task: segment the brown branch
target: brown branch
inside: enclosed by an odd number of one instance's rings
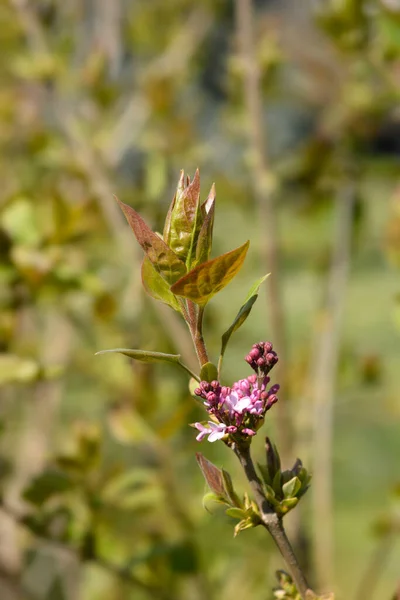
[[[261,482],[256,472],[251,456],[249,446],[241,448],[235,445],[233,449],[241,464],[251,487],[256,502],[260,512],[262,524],[270,534],[284,559],[302,599],[305,599],[309,588],[308,584],[287,537],[282,521],[269,504],[265,496]]]
[[[278,368],[281,391],[280,396],[285,400],[280,402],[276,410],[279,448],[284,461],[290,458],[293,444],[293,428],[287,404],[287,388],[285,322],[282,296],[280,286],[280,264],[278,240],[278,229],[272,183],[273,179],[268,163],[260,84],[260,71],[256,56],[255,43],[255,33],[252,0],[236,0],[237,27],[243,71],[244,97],[247,114],[248,138],[251,153],[251,179],[258,208],[259,218],[263,233],[261,250],[266,272],[271,271],[268,284],[268,303],[271,313],[271,338],[280,356]]]

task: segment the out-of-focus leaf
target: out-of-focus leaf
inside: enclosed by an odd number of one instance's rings
[[[117,199],[118,202],[129,224],[135,235],[138,242],[148,257],[155,267],[168,283],[173,284],[186,273],[186,266],[175,253],[159,236],[150,229],[142,218],[133,208]]]
[[[27,501],[35,505],[40,506],[47,500],[55,495],[62,494],[74,488],[76,482],[69,475],[59,470],[53,469],[49,469],[33,479],[23,493],[23,498]]]
[[[119,353],[138,361],[150,363],[159,362],[166,362],[176,364],[188,373],[188,374],[197,379],[197,375],[191,372],[189,368],[180,361],[181,356],[177,355],[155,352],[136,349],[130,349],[119,348],[100,351],[94,355],[100,355],[110,353]]]
[[[177,298],[171,293],[169,284],[167,282],[160,274],[153,265],[153,264],[146,256],[143,261],[141,271],[143,287],[149,295],[155,299],[163,302],[168,305],[176,311],[181,312],[181,309]]]
[[[122,444],[133,445],[145,441],[150,444],[154,441],[154,433],[146,422],[132,406],[123,404],[114,406],[109,410],[108,417],[109,425],[112,433],[117,440]]]
[[[40,371],[40,367],[34,360],[22,358],[14,355],[6,354],[0,354],[0,386],[3,385],[13,383],[27,383],[35,380],[38,378]]]
[[[173,572],[185,574],[191,574],[196,572],[198,568],[198,563],[197,554],[191,541],[187,540],[179,544],[174,545],[171,549],[169,555],[171,568]]]
[[[148,468],[142,468],[136,467],[113,476],[103,487],[101,493],[102,499],[108,502],[112,502],[122,494],[136,489],[154,484],[155,480],[154,471]]]
[[[183,171],[178,186],[169,224],[168,244],[175,253],[190,266],[193,251],[201,225],[200,198],[200,181],[199,172],[197,169],[192,182],[185,186]]]
[[[200,264],[180,279],[171,287],[171,291],[175,294],[185,297],[200,305],[205,305],[211,298],[214,295],[223,289],[233,278],[239,271],[245,259],[249,245],[249,241],[238,248],[205,263]]]
[[[209,260],[212,247],[212,238],[214,221],[215,207],[215,200],[213,200],[206,214],[199,233],[197,241],[196,250],[195,265],[203,263]],[[215,198],[215,189],[213,184],[212,190]]]
[[[202,367],[200,373],[200,380],[203,381],[211,382],[218,379],[218,372],[217,368],[213,363],[209,362],[206,362]]]
[[[241,307],[234,320],[232,324],[226,332],[222,335],[220,355],[222,359],[229,341],[232,334],[240,328],[247,318],[251,312],[252,308],[258,297],[258,291],[261,284],[265,281],[269,274],[268,274],[257,280],[257,281],[252,287],[248,294],[244,303]]]
[[[11,204],[5,207],[2,213],[0,222],[3,228],[16,243],[32,246],[37,246],[41,240],[41,233],[38,226],[37,217],[34,208],[34,204],[32,200],[24,197],[20,197],[13,200]]]
[[[139,468],[135,468],[126,472],[119,474],[108,482],[103,488],[101,496],[101,500],[107,505],[126,510],[132,510],[142,508],[161,501],[162,491],[153,472],[149,469]]]
[[[162,439],[168,439],[172,437],[175,433],[183,428],[188,421],[188,415],[192,408],[191,403],[180,403],[176,409],[172,410],[167,419],[154,429],[158,436]]]

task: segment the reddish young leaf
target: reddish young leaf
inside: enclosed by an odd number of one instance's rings
[[[202,263],[208,261],[212,247],[212,238],[214,221],[215,205],[215,193],[214,198],[206,209],[205,217],[198,236],[196,247],[196,251],[195,264],[197,265]]]
[[[169,284],[171,284],[178,280],[186,271],[186,266],[158,235],[151,230],[142,218],[133,208],[116,198],[129,224],[135,235],[138,242],[156,269]]]
[[[243,264],[249,245],[249,241],[234,250],[207,262],[200,264],[176,282],[170,289],[173,294],[185,297],[200,305],[204,305],[208,302],[210,298],[224,288],[238,272]]]
[[[217,467],[207,459],[200,453],[196,453],[196,459],[206,481],[211,490],[220,497],[226,497],[226,493],[224,481],[223,474],[222,470]]]

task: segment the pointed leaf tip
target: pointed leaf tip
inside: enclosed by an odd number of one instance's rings
[[[186,272],[186,266],[175,253],[165,242],[161,237],[151,230],[140,215],[130,206],[122,202],[115,195],[115,197],[129,224],[138,242],[156,269],[170,285],[182,277]]]
[[[224,333],[221,338],[220,365],[221,367],[223,357],[232,334],[240,328],[246,320],[251,312],[252,308],[258,297],[258,292],[261,285],[267,278],[270,274],[267,274],[260,278],[254,283],[249,292],[244,303],[239,310],[231,326]]]

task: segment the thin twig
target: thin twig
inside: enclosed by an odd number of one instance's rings
[[[257,474],[252,460],[249,445],[241,448],[235,445],[233,449],[241,464],[252,489],[260,514],[263,526],[267,529],[274,541],[285,561],[291,573],[294,582],[303,600],[305,599],[309,587],[286,534],[282,521],[269,504],[265,496],[261,482]]]
[[[253,184],[259,215],[259,220],[263,233],[261,237],[262,243],[262,256],[265,263],[265,272],[271,272],[268,285],[268,303],[271,313],[271,337],[280,356],[278,368],[281,387],[280,397],[287,398],[286,349],[284,310],[280,285],[280,266],[278,240],[278,230],[274,199],[271,186],[272,176],[268,163],[265,131],[262,106],[263,105],[260,86],[260,71],[256,56],[255,43],[255,33],[252,0],[236,0],[237,28],[244,74],[243,80],[244,86],[244,96],[247,114],[249,146],[252,153],[251,170],[251,180]],[[277,419],[277,434],[282,457],[284,461],[290,458],[293,445],[293,429],[288,409],[287,402],[281,401],[276,411]]]
[[[352,184],[346,183],[337,195],[336,206],[336,221],[331,269],[328,284],[327,302],[322,315],[323,319],[318,342],[316,346],[313,364],[315,368],[313,390],[313,469],[314,473],[312,491],[315,525],[313,529],[314,535],[315,564],[317,580],[320,587],[329,588],[333,582],[334,564],[333,535],[332,474],[333,418],[335,386],[339,354],[340,328],[344,308],[350,256],[354,191]]]

